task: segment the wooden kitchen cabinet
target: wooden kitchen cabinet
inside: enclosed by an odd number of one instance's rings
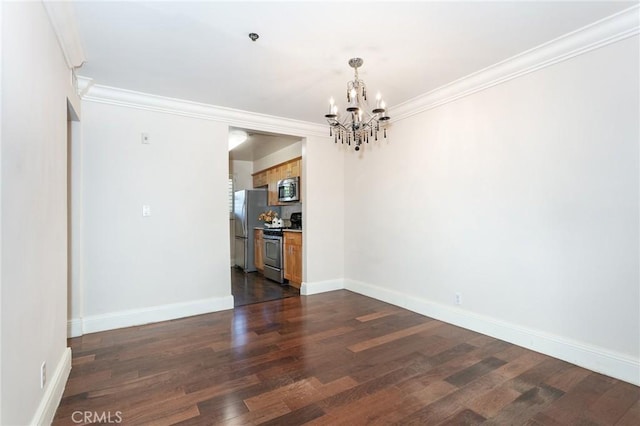
[[[254,260],[255,266],[261,273],[264,269],[264,265],[263,250],[264,245],[263,234],[263,229],[254,229]]]
[[[282,165],[281,175],[282,175],[281,179],[292,177],[300,176],[300,159],[296,159]]]
[[[300,288],[302,280],[302,232],[295,232],[285,231],[284,234],[283,252],[284,262],[284,278],[289,280],[290,285]]]
[[[254,174],[253,175],[253,187],[256,188],[267,186],[268,184],[267,172],[265,171],[264,171]]]
[[[276,206],[280,204],[278,200],[277,185],[278,180],[280,175],[277,167],[267,170],[268,190],[268,205],[272,206]]]
[[[301,171],[302,158],[298,157],[253,174],[253,187],[256,188],[267,187],[268,193],[268,205],[273,206],[286,205],[291,203],[281,203],[278,201],[277,182],[282,179],[299,176],[301,175]]]

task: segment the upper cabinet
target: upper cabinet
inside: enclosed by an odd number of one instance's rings
[[[264,187],[268,187],[268,204],[274,206],[281,205],[285,205],[288,203],[280,203],[278,200],[277,187],[277,182],[282,179],[299,176],[301,175],[301,157],[299,157],[258,172],[253,174],[253,184],[254,188]]]
[[[301,167],[301,159],[299,158],[289,162],[285,163],[280,166],[280,172],[282,177],[279,179],[284,179],[286,178],[300,176]]]
[[[278,200],[277,187],[277,182],[281,179],[280,175],[280,170],[279,166],[268,169],[266,172],[268,184],[268,204],[271,206],[281,205]]]
[[[257,188],[269,185],[268,184],[267,174],[263,172],[251,175],[253,176],[253,188]]]

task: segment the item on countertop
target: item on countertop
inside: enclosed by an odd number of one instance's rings
[[[260,213],[258,217],[259,222],[260,221],[264,221],[266,226],[267,223],[271,223],[276,219],[278,218],[278,213],[272,210],[268,210],[268,211]]]
[[[291,213],[290,220],[290,227],[294,229],[302,229],[302,213],[300,212],[293,212],[295,213]]]

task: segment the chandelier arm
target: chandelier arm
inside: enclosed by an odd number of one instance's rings
[[[378,120],[376,116],[374,115],[375,116],[371,116],[371,117],[364,125],[365,127],[370,128],[374,128],[373,124],[378,123]]]
[[[335,130],[336,128],[341,131],[346,131],[350,130],[343,124],[339,122],[337,123],[332,125]]]

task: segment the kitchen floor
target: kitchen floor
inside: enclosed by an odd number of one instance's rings
[[[258,272],[244,273],[241,269],[233,267],[231,271],[232,294],[234,297],[234,306],[236,307],[261,302],[280,299],[297,296],[300,294],[299,289],[285,284],[281,286],[279,283],[266,279],[263,275]]]

